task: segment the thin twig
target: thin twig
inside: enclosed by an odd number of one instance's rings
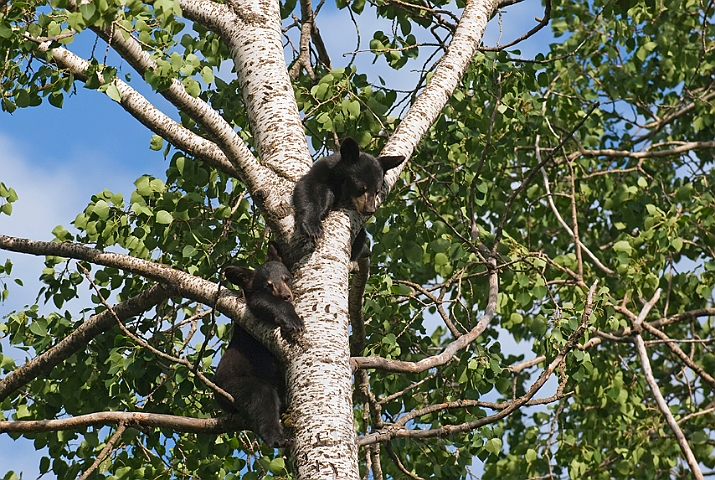
[[[126,429],[126,425],[124,422],[120,422],[118,427],[114,433],[88,470],[83,473],[77,480],[85,480],[91,476],[91,475],[105,459],[110,453],[113,448],[116,441],[120,438],[122,434]]]
[[[639,358],[642,364],[645,378],[655,398],[658,407],[673,431],[675,436],[689,466],[696,480],[703,480],[704,478],[699,465],[683,433],[671,412],[667,403],[661,393],[653,374],[648,355],[641,334],[643,327],[643,321],[660,297],[661,289],[657,289],[653,297],[644,306],[637,318],[633,323],[633,327],[636,332],[634,340]]]

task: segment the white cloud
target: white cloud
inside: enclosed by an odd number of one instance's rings
[[[129,175],[125,172],[117,173],[116,166],[108,165],[109,161],[91,152],[76,151],[68,154],[59,151],[48,151],[46,155],[34,155],[32,159],[23,153],[25,149],[21,142],[12,140],[0,132],[0,182],[15,189],[19,198],[13,205],[12,216],[0,215],[0,233],[9,235],[37,240],[52,240],[53,236],[51,232],[57,225],[62,225],[69,229],[76,215],[84,209],[92,195],[105,188],[132,188],[132,181],[137,175]],[[23,279],[25,286],[21,287],[10,283],[11,295],[5,305],[0,305],[0,316],[27,303],[33,302],[40,285],[36,281],[43,267],[44,257],[39,257],[2,251],[0,255],[2,263],[8,257],[13,263],[12,277]]]

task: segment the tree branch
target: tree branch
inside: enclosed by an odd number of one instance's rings
[[[77,480],[87,480],[90,476],[99,466],[109,454],[114,447],[114,445],[121,436],[126,429],[126,423],[120,422],[118,427],[115,432],[97,457],[95,461]]]
[[[697,462],[682,431],[677,423],[660,391],[652,371],[649,358],[640,332],[643,327],[643,321],[660,297],[661,289],[659,288],[648,302],[644,306],[637,318],[633,323],[634,330],[636,331],[634,341],[638,355],[642,364],[645,378],[654,396],[658,408],[664,416],[666,421],[673,431],[679,445],[696,480],[703,480],[703,475]]]
[[[251,191],[256,190],[261,181],[262,167],[243,141],[236,133],[232,126],[213,108],[200,98],[189,95],[180,80],[173,78],[168,88],[158,92],[179,110],[189,116],[214,137],[229,161],[240,174],[235,176],[244,181]],[[139,73],[143,76],[150,70],[156,70],[157,64],[131,35],[126,36],[120,29],[107,26],[103,28],[95,27],[91,29],[102,38]]]
[[[300,0],[301,12],[301,24],[299,46],[299,55],[289,72],[290,78],[297,79],[300,73],[301,67],[303,67],[313,83],[317,80],[310,61],[310,42],[315,19],[311,0]],[[293,17],[298,22],[297,17]]]
[[[499,421],[529,402],[563,361],[568,353],[575,348],[579,340],[587,329],[590,317],[593,311],[593,299],[598,282],[594,282],[588,292],[584,309],[579,327],[573,332],[560,352],[541,374],[526,394],[510,402],[506,402],[508,406],[496,414],[458,425],[447,425],[436,429],[416,430],[411,430],[404,428],[402,419],[395,424],[359,438],[357,444],[361,446],[379,442],[385,442],[395,438],[427,438],[440,437],[470,431],[485,425]],[[463,400],[458,403],[465,404],[473,401]],[[426,409],[440,407],[438,406],[431,406]]]
[[[401,155],[410,156],[427,131],[434,122],[451,96],[471,61],[481,40],[489,18],[496,8],[498,2],[494,0],[474,0],[467,3],[446,54],[440,60],[429,83],[418,96],[383,150],[384,155]],[[394,185],[408,162],[407,161],[387,173],[381,201]]]
[[[701,142],[683,142],[674,148],[662,150],[652,150],[640,152],[634,152],[626,150],[605,149],[595,150],[582,150],[571,154],[569,159],[571,160],[580,156],[600,156],[622,158],[626,157],[635,159],[650,158],[659,158],[687,153],[693,150],[704,149],[711,149],[715,148],[715,141],[703,141]]]
[[[537,25],[520,37],[506,44],[493,47],[480,47],[479,51],[501,51],[513,46],[523,41],[536,34],[550,22],[551,8],[551,0],[546,0],[544,15]],[[518,3],[524,0],[502,0],[498,5],[499,9]]]
[[[689,356],[680,348],[675,344],[675,340],[669,338],[666,334],[652,326],[646,322],[642,322],[641,324],[645,330],[665,341],[668,348],[677,356],[690,368],[708,384],[712,390],[715,390],[715,379],[701,367],[691,360]]]
[[[233,59],[255,146],[262,164],[277,174],[255,184],[251,191],[253,198],[257,201],[274,233],[286,244],[294,228],[290,204],[294,183],[309,170],[312,160],[286,65],[282,43],[282,27],[278,2],[271,0],[258,0],[254,2],[230,0],[224,6],[207,0],[179,0],[184,16],[216,32],[227,46]]]
[[[256,146],[263,164],[267,165],[284,177],[294,181],[301,177],[312,163],[289,76],[286,67],[282,42],[282,31],[278,1],[260,0],[253,2],[230,1],[218,12],[212,12],[216,7],[206,0],[180,0],[181,8],[187,18],[201,23],[221,36],[231,52],[246,106]],[[260,69],[254,64],[256,57],[261,59]]]
[[[211,434],[226,433],[250,429],[249,424],[237,415],[231,415],[215,418],[195,418],[172,415],[137,412],[100,412],[84,415],[60,419],[46,420],[0,421],[0,433],[33,433],[66,430],[77,430],[92,426],[116,425],[121,423],[142,429],[166,428],[178,432],[188,433]]]
[[[143,96],[119,78],[115,78],[113,82],[120,95],[120,104],[127,112],[152,131],[185,152],[234,177],[241,178],[239,170],[235,168],[217,145],[182,126],[160,111]],[[51,51],[52,57],[59,67],[69,70],[74,76],[82,81],[87,81],[87,70],[90,65],[88,61],[63,48],[56,48]],[[48,52],[49,42],[40,44],[40,50]]]
[[[550,190],[548,177],[543,166],[540,170],[542,174],[547,195],[546,196],[548,202],[554,215],[560,224],[574,241],[592,260],[596,266],[609,275],[615,275],[616,272],[607,267],[585,246],[568,225],[560,214],[553,201],[553,197]],[[536,155],[540,161],[540,150],[537,144]]]
[[[350,320],[352,329],[351,334],[351,355],[356,357],[362,354],[365,346],[365,326],[363,314],[363,298],[366,284],[370,274],[370,257],[368,256],[357,260],[358,271],[352,275],[350,287],[348,294],[348,307]]]
[[[256,319],[246,308],[242,297],[223,287],[217,297],[217,285],[210,281],[167,266],[122,254],[107,252],[75,244],[29,240],[0,234],[0,249],[5,250],[36,255],[49,255],[77,259],[100,265],[115,267],[156,281],[168,286],[173,290],[172,294],[177,294],[204,304],[215,304],[216,310],[226,315],[259,339],[280,358],[284,358],[289,345],[281,336],[278,328],[273,329]]]
[[[102,303],[112,314],[118,326],[124,335],[131,339],[138,345],[151,352],[155,355],[172,363],[183,365],[208,387],[223,397],[232,404],[234,403],[234,397],[206,377],[197,367],[185,358],[176,357],[163,352],[155,348],[145,341],[128,330],[119,317],[108,303],[97,286],[92,279],[87,269],[80,264],[79,266],[83,271],[99,299]]]
[[[488,260],[490,269],[489,278],[489,290],[487,306],[482,317],[474,328],[451,343],[439,354],[421,360],[417,362],[410,362],[387,359],[380,357],[356,357],[350,359],[354,371],[359,368],[373,369],[380,369],[385,371],[405,373],[418,373],[448,363],[455,353],[471,344],[486,329],[496,312],[498,293],[498,272],[496,268],[496,261],[493,257]]]

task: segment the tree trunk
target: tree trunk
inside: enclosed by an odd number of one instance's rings
[[[348,331],[348,279],[350,247],[350,223],[346,214],[335,212],[324,222],[325,232],[314,253],[298,265],[293,287],[297,293],[296,306],[298,312],[306,321],[306,330],[289,353],[288,379],[290,394],[290,413],[295,435],[295,461],[299,479],[319,479],[336,478],[357,480],[359,476],[356,435],[353,418],[352,391],[352,378]]]

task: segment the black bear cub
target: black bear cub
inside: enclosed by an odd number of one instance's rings
[[[215,396],[223,411],[241,414],[252,428],[269,446],[286,446],[289,440],[284,433],[280,418],[286,407],[285,371],[276,357],[261,343],[240,326],[234,324],[233,336],[217,367],[214,382],[234,397],[234,404],[230,403],[220,395]],[[284,334],[300,332],[304,327],[303,321],[296,313],[292,304],[292,277],[274,244],[269,242],[267,261],[254,271],[243,267],[227,267],[224,272],[225,277],[244,291],[248,308],[257,319],[271,325],[279,325]]]
[[[323,233],[321,222],[331,210],[342,206],[354,208],[360,214],[366,216],[373,214],[376,209],[376,197],[382,188],[385,172],[403,163],[405,156],[381,156],[376,158],[365,152],[361,152],[356,141],[348,137],[341,144],[340,151],[315,162],[308,173],[296,183],[293,194],[293,201],[295,212],[295,230],[297,235],[316,241]],[[366,235],[363,228],[358,234],[352,248],[351,259],[355,260],[365,252],[365,244]]]

